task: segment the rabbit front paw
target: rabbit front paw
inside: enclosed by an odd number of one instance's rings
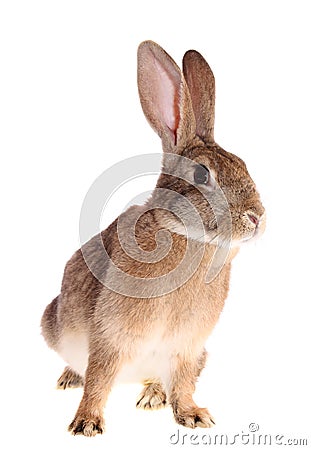
[[[89,437],[95,436],[97,434],[102,434],[104,431],[104,420],[100,417],[91,417],[89,418],[76,416],[72,423],[69,425],[68,430],[74,435],[80,434]]]
[[[177,423],[186,427],[193,428],[198,427],[209,428],[216,424],[213,418],[207,409],[203,408],[194,407],[184,410],[179,410],[174,412],[175,419]]]
[[[66,390],[64,389],[70,388],[74,388],[83,387],[84,383],[83,377],[74,371],[68,366],[67,366],[60,377],[57,382],[57,389]]]
[[[166,406],[166,395],[160,383],[153,383],[146,385],[139,398],[136,404],[136,407],[142,409],[151,409],[149,410],[159,409]]]

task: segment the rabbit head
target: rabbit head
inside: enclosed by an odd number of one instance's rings
[[[148,121],[161,138],[164,152],[163,161],[163,170],[158,180],[156,188],[149,202],[150,206],[159,204],[161,200],[164,211],[160,215],[163,225],[171,230],[195,239],[219,245],[238,245],[255,237],[263,232],[265,224],[265,212],[255,185],[247,170],[245,163],[238,157],[222,149],[214,140],[215,94],[215,83],[213,73],[205,60],[198,52],[190,50],[183,57],[183,72],[165,51],[153,41],[145,41],[138,48],[138,86],[142,108]],[[198,213],[202,223],[199,227],[197,216],[192,215],[194,210]]]

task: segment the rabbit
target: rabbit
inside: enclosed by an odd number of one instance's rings
[[[144,41],[138,47],[138,90],[143,111],[150,125],[161,138],[163,150],[163,168],[153,193],[144,204],[131,206],[105,230],[85,244],[74,254],[65,267],[60,294],[45,309],[41,323],[42,333],[49,347],[56,351],[68,364],[58,381],[57,388],[83,387],[83,396],[75,416],[68,429],[74,435],[92,436],[103,433],[105,428],[103,409],[114,383],[126,381],[141,382],[144,388],[137,402],[137,408],[155,409],[170,405],[177,423],[187,427],[211,427],[216,423],[208,409],[197,406],[193,399],[196,381],[205,365],[207,355],[205,343],[218,320],[228,294],[231,262],[244,242],[253,240],[263,233],[265,226],[265,211],[254,183],[241,159],[221,148],[214,140],[215,88],[214,76],[207,62],[197,51],[191,50],[185,53],[181,71],[174,60],[154,41]],[[225,252],[218,259],[217,273],[207,282],[206,275],[217,250]]]

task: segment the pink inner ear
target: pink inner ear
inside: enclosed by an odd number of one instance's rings
[[[155,57],[154,62],[155,66],[157,83],[157,92],[154,93],[154,98],[157,105],[160,116],[160,120],[173,132],[176,141],[177,130],[179,123],[179,105],[178,92],[176,88],[176,83],[172,76],[168,73]]]

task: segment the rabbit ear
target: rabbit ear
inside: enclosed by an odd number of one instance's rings
[[[189,50],[184,56],[183,61],[183,72],[190,92],[196,123],[196,134],[202,138],[206,142],[214,143],[214,129],[215,107],[215,82],[213,73],[208,64],[202,56],[201,54],[193,50]]]
[[[184,145],[195,136],[195,120],[192,108],[190,95],[182,73],[174,61],[162,48],[152,41],[146,41],[141,43],[138,49],[138,87],[142,108],[147,119],[154,130],[158,133],[162,140],[164,150],[172,152],[177,152],[177,148]]]

